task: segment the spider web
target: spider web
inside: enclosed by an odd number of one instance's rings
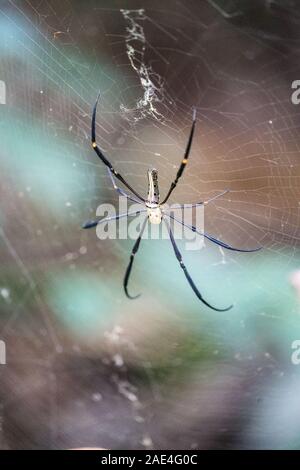
[[[291,103],[291,82],[299,78],[299,16],[294,1],[228,2],[224,0],[160,2],[10,0],[0,5],[1,79],[6,85],[6,104],[1,104],[1,241],[1,339],[7,343],[7,364],[0,369],[4,384],[1,392],[2,448],[102,446],[110,448],[187,448],[272,446],[271,432],[267,428],[259,445],[253,403],[243,391],[251,376],[255,399],[259,400],[271,373],[280,378],[289,365],[290,339],[296,339],[298,306],[287,281],[299,262],[299,107]],[[204,297],[216,306],[236,305],[231,313],[221,316],[200,306],[187,285],[167,240],[144,240],[132,276],[132,291],[144,293],[137,302],[129,303],[122,292],[122,279],[133,241],[96,239],[95,232],[80,230],[81,222],[95,216],[97,206],[104,201],[115,205],[119,202],[104,168],[90,147],[91,110],[100,89],[101,94],[97,118],[97,140],[118,170],[139,193],[146,194],[148,167],[157,167],[161,194],[166,193],[181,161],[190,130],[193,106],[197,108],[197,125],[189,162],[171,200],[177,203],[200,202],[227,188],[231,191],[205,208],[205,231],[235,246],[249,248],[262,245],[265,249],[255,254],[236,254],[207,243],[199,253],[184,252],[184,243],[179,243],[185,262]],[[237,418],[244,406],[253,431],[244,432],[242,418]],[[207,403],[215,412],[205,411]]]

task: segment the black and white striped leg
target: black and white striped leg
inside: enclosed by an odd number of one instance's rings
[[[98,146],[96,142],[96,115],[97,107],[100,95],[100,92],[95,103],[93,110],[92,118],[91,137],[92,146],[94,150],[103,163],[108,167],[116,178],[120,181],[137,197],[142,201],[144,201],[144,200],[126,181],[122,176],[122,175],[117,172]]]
[[[125,217],[138,215],[147,211],[147,209],[140,209],[142,210],[131,212],[129,212],[118,214],[115,216],[107,217],[103,219],[93,219],[86,222],[82,225],[82,228],[87,229],[94,227],[99,224],[101,224],[109,221],[118,220]]]
[[[218,245],[224,248],[232,251],[249,253],[258,251],[262,249],[262,247],[258,247],[253,249],[242,249],[233,247],[226,243],[220,240],[205,232],[201,232],[196,229],[196,227],[188,224],[186,224],[179,219],[178,219],[174,216],[170,214],[165,213],[166,216],[174,220],[179,223],[185,227],[189,228],[192,231]]]
[[[221,197],[230,191],[228,188],[221,193],[205,201],[197,203],[191,204],[184,204],[178,205],[180,204],[171,205],[169,209],[170,210],[181,209],[192,208],[197,207],[202,205],[206,205],[217,199]]]
[[[116,182],[110,169],[111,168],[107,168],[109,177],[110,177],[112,184],[115,190],[121,195],[132,201],[137,203],[142,204],[145,202],[141,200],[136,198],[135,198],[124,191],[124,190],[117,186]]]
[[[174,251],[176,257],[179,262],[180,266],[182,269],[189,284],[196,295],[200,301],[208,307],[216,311],[223,312],[223,311],[227,311],[233,307],[233,305],[223,309],[217,308],[208,303],[202,296],[192,279],[188,272],[186,267],[184,264],[181,253],[180,252],[175,241],[172,230],[168,222],[164,219],[163,218],[164,222],[165,223],[169,233],[170,238]]]
[[[195,128],[196,120],[196,110],[194,107],[193,114],[193,120],[191,129],[188,141],[184,155],[183,159],[175,177],[174,181],[172,182],[168,192],[165,198],[161,204],[165,204],[169,198],[171,194],[177,185],[179,179],[182,175],[186,166],[190,152],[191,147]]]
[[[137,298],[141,295],[139,294],[135,296],[131,296],[128,291],[128,284],[131,272],[135,254],[138,252],[143,233],[144,233],[145,228],[148,221],[148,216],[147,216],[144,221],[142,225],[142,227],[139,236],[135,242],[130,256],[130,260],[125,273],[123,284],[124,289],[126,296],[130,299],[135,299]]]

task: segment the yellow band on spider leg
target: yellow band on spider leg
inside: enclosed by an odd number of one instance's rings
[[[92,142],[92,146],[94,149],[97,145],[96,142]]]

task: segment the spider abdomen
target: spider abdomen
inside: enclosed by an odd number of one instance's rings
[[[159,192],[158,181],[158,174],[157,170],[153,168],[154,169],[149,169],[147,173],[148,177],[148,193],[147,202],[153,204],[158,204],[159,202],[159,196],[160,196]]]

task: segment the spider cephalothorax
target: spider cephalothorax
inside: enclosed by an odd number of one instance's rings
[[[171,226],[168,222],[168,219],[172,219],[223,248],[234,251],[243,252],[252,252],[260,250],[261,247],[249,250],[235,248],[205,232],[199,232],[196,227],[186,224],[170,213],[170,210],[182,209],[183,207],[190,208],[205,205],[222,196],[229,191],[227,190],[205,201],[192,204],[171,206],[169,210],[162,207],[168,200],[183,173],[188,160],[194,133],[196,121],[196,111],[193,112],[193,121],[185,153],[175,178],[162,202],[160,202],[160,196],[158,184],[158,173],[156,169],[149,169],[147,174],[148,176],[148,194],[146,199],[140,196],[114,168],[98,146],[96,142],[96,133],[95,129],[96,113],[99,96],[94,106],[92,118],[92,129],[91,133],[92,141],[92,146],[100,159],[106,166],[112,183],[115,190],[121,195],[134,202],[138,203],[142,206],[140,210],[133,212],[129,212],[112,217],[88,221],[83,226],[83,228],[89,228],[94,227],[99,223],[115,220],[132,215],[143,213],[147,214],[142,225],[139,236],[135,242],[131,253],[130,260],[125,273],[123,285],[127,297],[132,299],[139,296],[131,296],[128,291],[128,283],[135,255],[139,248],[140,244],[147,222],[159,225],[162,221],[166,224],[175,255],[184,273],[186,278],[197,297],[207,306],[217,311],[228,311],[232,306],[222,309],[217,308],[208,303],[202,296],[200,292],[194,283],[183,262],[181,254],[175,241]],[[117,186],[115,178],[128,188],[133,195],[128,194],[122,189]]]

